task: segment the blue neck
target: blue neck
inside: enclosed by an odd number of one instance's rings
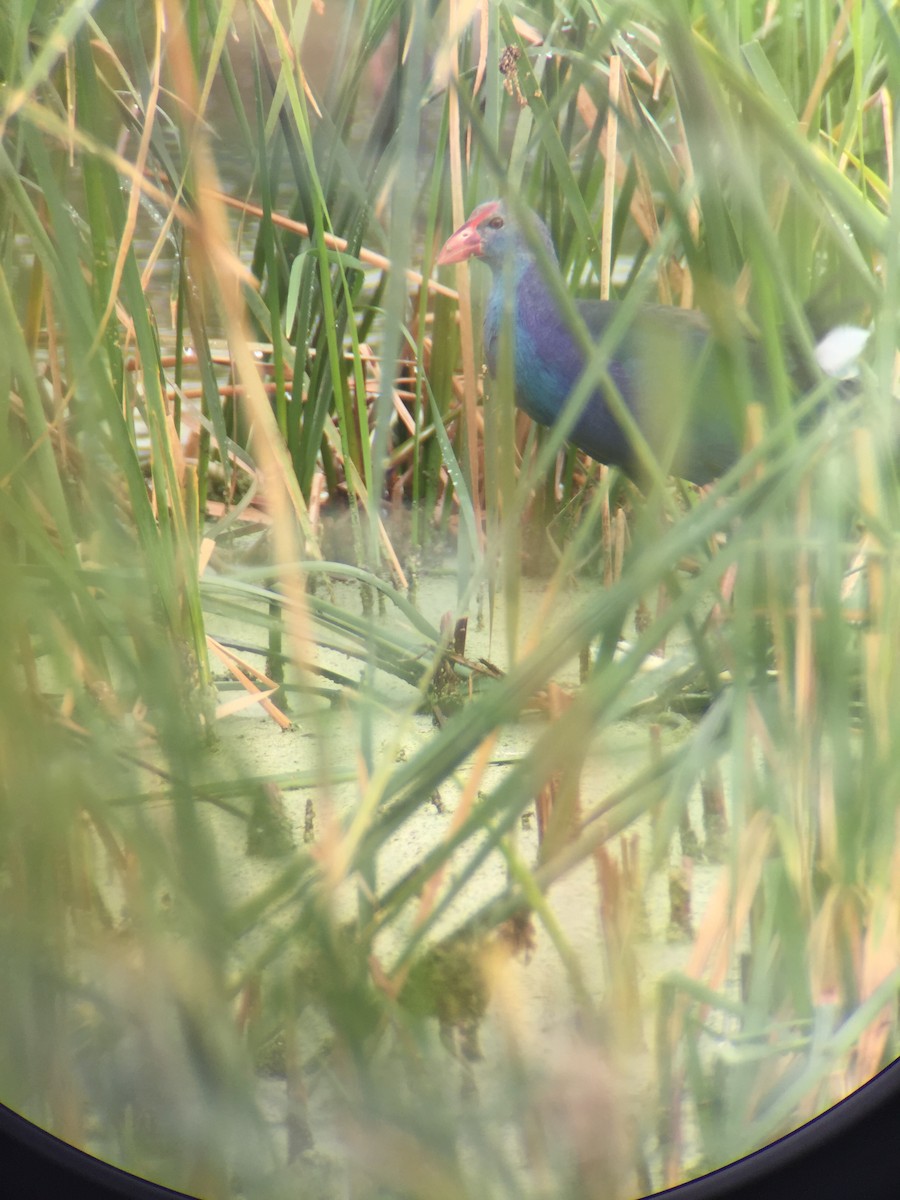
[[[491,377],[497,376],[501,338],[507,329],[514,340],[515,393],[518,405],[541,424],[551,424],[583,368],[584,356],[563,319],[546,283],[543,272],[532,256],[522,253],[509,263],[496,266],[492,263],[493,285],[486,307],[484,325],[485,356]]]

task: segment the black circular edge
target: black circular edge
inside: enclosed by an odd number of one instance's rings
[[[793,1200],[812,1195],[818,1200],[846,1200],[850,1197],[865,1196],[867,1200],[896,1200],[900,1195],[900,1058],[853,1093],[806,1124],[748,1156],[697,1179],[652,1195],[677,1200]]]
[[[678,1200],[794,1200],[799,1196],[814,1195],[817,1200],[839,1200],[863,1194],[867,1200],[895,1200],[900,1194],[900,1063],[899,1059],[844,1100],[815,1119],[763,1149],[697,1180],[653,1195]],[[66,1143],[0,1103],[0,1175],[17,1200],[45,1200],[50,1196],[92,1200],[191,1200],[195,1198],[129,1174]]]

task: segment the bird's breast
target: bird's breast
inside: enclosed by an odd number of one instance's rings
[[[518,406],[541,425],[553,426],[583,373],[587,361],[584,351],[535,267],[523,273],[507,302],[500,279],[496,281],[486,309],[484,333],[486,362],[492,377],[503,381],[502,364],[507,353],[514,372],[515,399]],[[609,409],[604,389],[598,386],[589,396],[569,435],[569,440],[598,460],[632,469],[633,451],[626,436]],[[628,404],[633,390],[630,368],[625,361],[611,361],[608,370]],[[509,350],[503,348],[505,338],[513,339]]]
[[[486,307],[484,329],[485,358],[490,374],[495,379],[502,375],[504,356],[508,353],[514,376],[516,403],[535,420],[546,425],[554,421],[584,366],[584,355],[547,295],[542,283],[526,275],[511,292],[508,303],[501,280],[496,282]],[[512,340],[507,350],[506,338]]]

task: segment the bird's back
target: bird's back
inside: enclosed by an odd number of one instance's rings
[[[741,408],[735,396],[733,363],[699,314],[661,306],[642,307],[619,339],[610,343],[606,371],[664,469],[699,483],[707,482],[729,467],[740,452],[742,437]],[[515,375],[517,404],[535,420],[549,426],[555,422],[585,369],[588,358],[534,263],[520,275],[516,289],[515,322]],[[568,438],[601,463],[620,466],[635,478],[641,474],[633,444],[615,416],[606,386],[592,390]],[[581,300],[577,306],[594,346],[600,342],[622,305],[616,301]],[[502,282],[496,282],[485,320],[486,357],[492,376],[497,373],[499,339],[503,317]]]

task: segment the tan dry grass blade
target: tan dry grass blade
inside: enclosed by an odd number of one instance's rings
[[[498,736],[496,730],[488,735],[478,748],[467,780],[443,839],[445,843],[450,841],[467,820],[477,799],[484,780],[484,774],[490,764]],[[436,870],[423,885],[416,917],[416,926],[422,925],[432,913],[442,881],[447,869],[446,864]],[[404,977],[408,970],[408,965],[403,971]]]
[[[604,192],[602,218],[601,250],[600,295],[603,300],[609,299],[611,276],[611,256],[616,176],[616,169],[607,169],[604,178]],[[609,105],[604,146],[604,151],[607,164],[618,165],[617,139],[618,131],[619,98],[622,80],[622,64],[618,55],[612,55],[609,64]]]
[[[278,562],[299,563],[305,555],[320,555],[308,512],[263,385],[259,365],[249,347],[244,306],[240,289],[246,273],[232,247],[219,182],[203,122],[197,119],[189,131],[193,154],[197,217],[191,232],[191,254],[201,280],[209,282],[210,294],[217,298],[238,375],[255,428],[258,459],[273,520],[272,533]],[[314,642],[310,626],[303,575],[299,568],[283,568],[280,582],[286,598],[287,647],[298,670],[304,674],[313,655]],[[166,50],[174,83],[185,100],[184,118],[189,124],[199,96],[186,27],[174,11],[166,35]]]
[[[630,205],[630,214],[642,235],[650,245],[654,244],[659,231],[651,187],[645,171],[638,166],[638,184]],[[613,164],[613,183],[619,187],[624,182],[627,171],[625,162],[618,150],[616,141],[608,155],[609,146],[606,132],[600,138],[600,151],[606,161]],[[598,111],[597,106],[582,86],[576,96],[576,106],[582,120],[589,130],[594,128]],[[624,88],[620,86],[620,114],[633,120],[633,114],[626,76]]]
[[[266,713],[284,730],[291,729],[292,721],[268,699],[278,690],[278,685],[257,668],[228,649],[208,634],[206,640],[209,648],[249,694],[216,707],[216,718],[220,719],[246,709],[253,704],[260,704]],[[251,675],[265,685],[261,690],[250,677]]]
[[[886,885],[880,887],[871,899],[868,912],[867,927],[862,947],[862,963],[859,979],[859,998],[861,1002],[871,995],[889,976],[900,968],[900,815],[895,826],[894,850]],[[885,1065],[885,1056],[888,1040],[896,1026],[896,1003],[891,1003],[882,1009],[877,1020],[869,1024],[860,1038],[847,1081],[847,1094],[868,1081]]]
[[[810,122],[831,74],[847,28],[851,10],[856,6],[857,0],[846,0],[838,16],[828,45],[798,124],[799,131],[804,135],[808,133]],[[777,232],[783,221],[791,191],[792,183],[790,179],[785,179],[776,190],[770,209],[771,228]],[[743,268],[734,289],[736,301],[742,307],[746,305],[752,281],[752,273],[749,263]]]
[[[825,1006],[846,1002],[845,990],[842,986],[842,975],[851,964],[854,976],[858,979],[861,973],[862,953],[862,910],[861,897],[855,890],[836,884],[828,889],[812,922],[808,938],[809,969],[813,1004]],[[849,965],[847,952],[849,948]]]
[[[216,707],[215,714],[217,720],[222,720],[240,713],[257,704],[265,706],[265,702],[274,694],[277,689],[273,689],[263,692],[256,690],[239,672],[233,671],[235,675],[245,686],[249,685],[252,690]]]
[[[609,994],[610,1011],[615,1024],[616,1042],[623,1051],[640,1049],[643,1038],[643,1024],[640,991],[640,971],[636,948],[640,933],[641,895],[636,838],[633,834],[631,839],[621,838],[621,860],[617,861],[607,846],[598,846],[593,855],[596,872],[600,911],[610,977]]]
[[[483,545],[485,534],[481,505],[480,463],[477,417],[478,384],[475,357],[475,342],[468,269],[464,262],[455,266],[459,299],[460,339],[463,364],[464,402],[467,453],[470,477],[469,481],[475,527]],[[460,132],[459,75],[458,47],[456,37],[452,36],[450,47],[451,85],[448,94],[450,137],[450,168],[453,220],[454,228],[458,228],[465,219],[463,194],[464,187]],[[458,0],[450,0],[449,15],[451,30],[459,28]]]
[[[473,85],[473,97],[477,96],[482,86],[486,71],[489,42],[490,12],[490,0],[480,0],[479,9],[479,52],[475,78]],[[467,133],[467,156],[471,155],[471,144],[472,132],[471,127]]]
[[[735,859],[740,865],[740,872],[734,878],[729,872],[724,872],[709,901],[686,968],[686,974],[715,988],[721,987],[727,975],[736,942],[747,925],[752,904],[759,886],[763,867],[773,845],[774,833],[769,813],[756,812],[741,835]]]
[[[97,330],[90,354],[95,353],[105,334],[107,324],[116,306],[122,279],[136,230],[142,194],[142,188],[132,187],[129,196],[125,224],[114,263],[106,308],[98,321]],[[158,21],[155,25],[155,43],[152,61],[153,68],[147,95],[140,140],[134,166],[141,176],[146,176],[148,159],[156,120],[161,84],[161,69],[162,57],[160,53],[161,26]],[[165,244],[175,214],[168,210],[163,227],[159,232],[147,266],[142,274],[142,285],[146,287],[152,267]],[[111,54],[111,47],[100,42],[97,48]],[[117,60],[117,66],[123,77],[127,74]]]
[[[256,5],[269,25],[279,45],[279,51],[291,64],[293,69],[299,77],[305,97],[315,113],[321,119],[322,114],[313,92],[308,83],[298,56],[294,52],[290,39],[276,14],[274,6],[266,0],[256,0]]]
[[[769,813],[757,812],[742,833],[734,860],[741,867],[739,877],[723,870],[720,881],[709,899],[685,972],[691,978],[705,982],[711,989],[720,989],[725,981],[734,956],[735,946],[748,921],[752,904],[757,892],[764,864],[772,848],[774,833]],[[683,1119],[684,1089],[684,1067],[680,1066],[673,1077],[670,1099],[672,1148],[664,1167],[664,1178],[667,1186],[683,1180],[678,1139]],[[673,1053],[682,1041],[684,1019],[689,1002],[684,997],[674,1007],[661,1034]]]

